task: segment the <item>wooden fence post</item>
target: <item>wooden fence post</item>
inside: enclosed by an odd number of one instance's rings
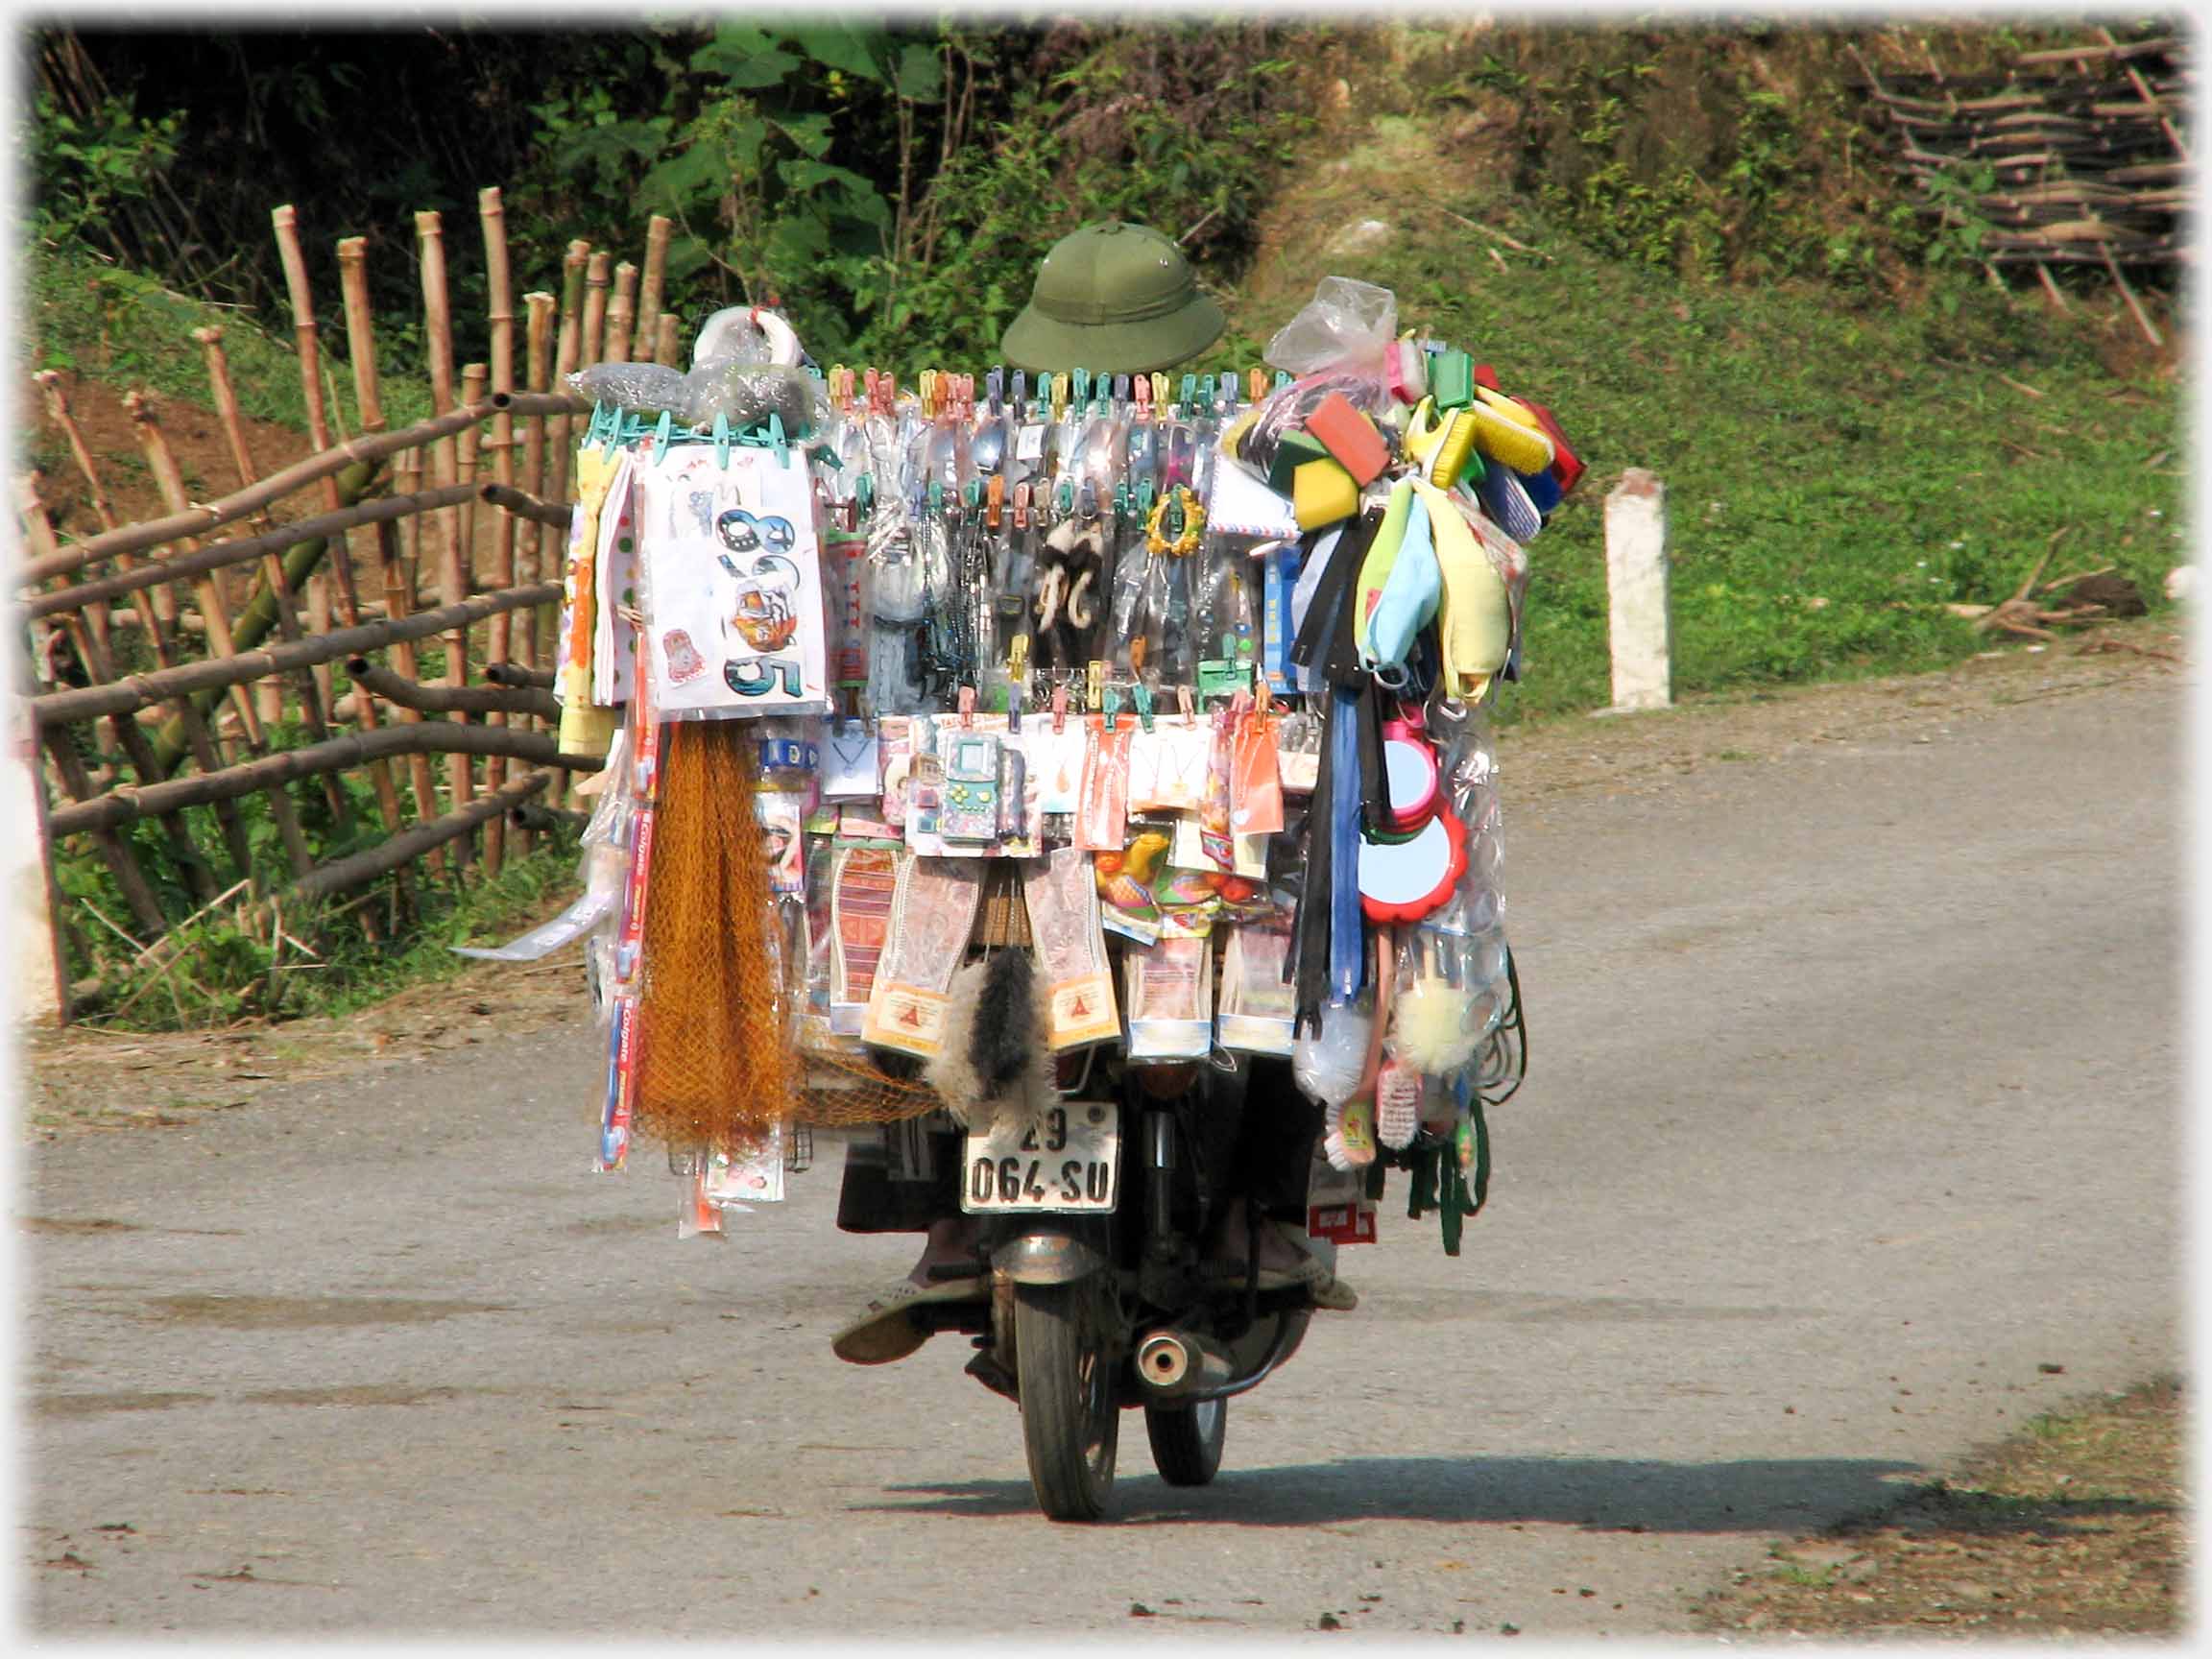
[[[1668,708],[1671,705],[1671,644],[1664,484],[1652,471],[1629,468],[1606,498],[1604,518],[1608,585],[1608,613],[1613,704],[1606,713]]]
[[[10,696],[0,756],[0,823],[15,826],[2,840],[14,851],[5,869],[11,929],[21,942],[15,952],[13,998],[17,1019],[22,1022],[67,1022],[68,994],[59,931],[61,913],[54,884],[35,730],[22,700]]]

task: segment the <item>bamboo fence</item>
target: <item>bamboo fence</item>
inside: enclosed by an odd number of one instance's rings
[[[91,850],[112,876],[125,915],[50,893],[57,958],[89,962],[80,927],[122,936],[147,966],[167,959],[176,928],[236,901],[240,916],[338,898],[394,876],[386,912],[359,911],[373,938],[405,927],[414,900],[412,867],[491,876],[533,835],[576,817],[557,805],[572,775],[598,770],[596,757],[560,753],[549,669],[569,513],[570,455],[589,403],[562,389],[565,375],[611,354],[648,356],[674,332],[661,304],[669,225],[650,222],[641,267],[583,243],[570,244],[558,282],[515,298],[499,191],[485,189],[477,204],[490,345],[487,363],[454,366],[445,228],[435,212],[416,215],[430,420],[389,430],[361,236],[334,242],[350,409],[329,382],[297,212],[287,204],[271,215],[286,278],[306,416],[305,454],[256,456],[240,411],[218,327],[195,331],[237,488],[208,502],[192,500],[150,394],[125,397],[138,450],[167,511],[122,523],[59,374],[36,375],[46,418],[63,441],[99,529],[70,541],[57,535],[36,471],[16,479],[22,539],[13,592],[36,684],[25,700],[38,740],[40,799],[50,853],[74,843]],[[264,801],[280,858],[256,857],[242,803]],[[305,827],[311,822],[344,854],[317,860]],[[356,810],[346,775],[366,779],[369,810]]]
[[[2093,43],[2020,55],[2002,75],[1952,76],[1931,57],[1927,74],[1878,74],[1861,59],[1869,92],[1894,145],[1895,166],[1929,197],[1918,209],[1928,219],[1958,221],[1963,207],[1946,185],[1988,170],[1988,188],[1974,191],[1969,210],[1983,228],[1979,256],[1994,279],[2002,267],[2032,267],[2055,304],[2066,305],[2053,269],[2090,267],[2108,275],[2150,339],[2160,340],[2124,273],[2178,265],[2190,257],[2184,219],[2191,203],[2191,155],[2185,134],[2197,86],[2185,38],[2176,36],[2124,42],[2101,28]]]

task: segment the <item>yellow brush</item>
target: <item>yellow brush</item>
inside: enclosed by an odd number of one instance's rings
[[[1555,453],[1550,437],[1539,429],[1524,425],[1482,401],[1454,413],[1468,416],[1474,422],[1474,445],[1480,453],[1516,471],[1526,473],[1541,472],[1551,466]]]

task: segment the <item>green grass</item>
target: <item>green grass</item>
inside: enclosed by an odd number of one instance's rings
[[[1466,201],[1452,205],[1545,251],[1542,263],[1509,252],[1510,274],[1499,272],[1482,238],[1432,214],[1382,252],[1342,271],[1395,289],[1402,326],[1417,326],[1495,365],[1503,385],[1550,405],[1591,470],[1532,546],[1523,680],[1501,699],[1502,722],[1607,705],[1602,495],[1625,467],[1648,468],[1667,484],[1677,695],[1935,669],[1986,645],[1944,602],[1994,603],[2011,594],[2056,530],[2072,525],[2046,575],[2113,564],[2161,607],[2165,571],[2187,557],[2181,482],[2188,446],[2178,385],[2119,380],[2101,367],[2081,325],[2054,321],[2037,303],[1960,282],[1913,311],[1814,290],[1695,285],[1598,257],[1505,203]],[[1299,301],[1237,312],[1242,336],[1262,343]],[[2040,399],[2007,387],[2000,373],[2045,392]]]
[[[283,931],[315,953],[239,931],[227,910],[181,930],[185,946],[169,972],[140,970],[108,934],[108,950],[98,956],[106,1009],[129,1009],[113,1022],[120,1029],[193,1030],[259,1017],[277,1020],[349,1014],[407,988],[451,977],[472,965],[451,947],[501,943],[541,916],[551,903],[573,894],[579,853],[573,833],[541,840],[527,856],[507,858],[496,877],[439,878],[422,862],[411,867],[419,921],[395,942],[371,941],[361,927],[360,910],[348,902],[283,915]],[[375,884],[370,906],[388,918],[389,876]],[[105,1017],[95,1010],[86,1022],[99,1024]]]
[[[211,325],[224,328],[223,345],[241,410],[248,418],[305,429],[306,418],[297,352],[286,321],[272,328],[252,314],[175,293],[152,279],[77,250],[34,243],[18,271],[24,327],[18,357],[28,371],[50,369],[85,374],[120,390],[141,389],[212,407],[204,349],[192,337],[194,329]],[[428,387],[380,349],[380,388],[387,422],[396,428],[429,417]],[[325,400],[335,399],[349,429],[353,429],[353,394],[340,319],[319,318]],[[102,457],[119,466],[133,457]]]

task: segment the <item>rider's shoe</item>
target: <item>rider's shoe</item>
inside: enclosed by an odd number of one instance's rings
[[[924,1286],[904,1279],[868,1303],[861,1313],[839,1330],[832,1337],[832,1350],[838,1358],[856,1364],[880,1364],[905,1358],[923,1346],[932,1333],[909,1317],[910,1310],[921,1306],[986,1300],[989,1294],[988,1281],[978,1275]]]

